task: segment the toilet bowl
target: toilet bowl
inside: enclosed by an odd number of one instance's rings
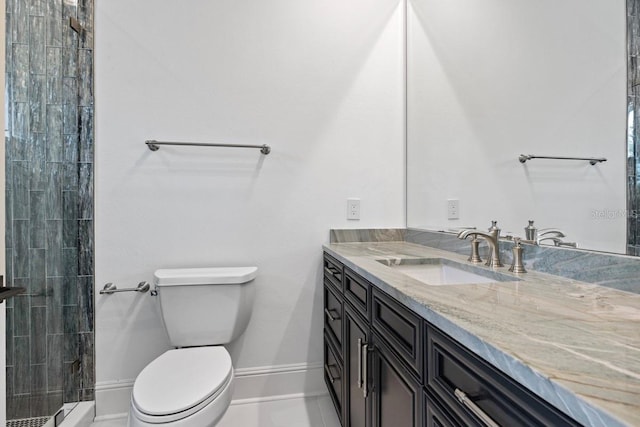
[[[238,268],[158,270],[155,275],[163,320],[172,345],[178,347],[162,354],[145,367],[134,381],[127,427],[211,427],[216,425],[229,406],[233,392],[234,371],[229,353],[221,344],[229,342],[243,332],[249,320],[253,296],[252,282],[256,275],[257,267]]]
[[[158,357],[141,372],[135,382],[132,394],[129,427],[146,427],[159,425],[180,427],[195,426],[209,427],[215,425],[225,412],[229,405],[233,391],[233,369],[228,352],[221,345],[212,347],[200,347],[170,350]]]

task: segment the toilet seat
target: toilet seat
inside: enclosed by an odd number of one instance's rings
[[[190,416],[210,404],[224,391],[229,387],[233,377],[233,369],[230,356],[224,347],[220,346],[213,347],[198,347],[169,350],[150,363],[139,375],[134,384],[132,396],[132,406],[139,420],[154,424],[173,422]]]

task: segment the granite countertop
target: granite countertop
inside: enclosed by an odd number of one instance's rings
[[[333,243],[324,247],[327,252],[467,347],[494,366],[578,421],[588,426],[640,426],[640,295],[532,271],[525,274],[511,274],[506,267],[499,269],[500,273],[510,275],[515,281],[445,286],[429,286],[376,261],[384,259],[391,262],[400,258],[445,258],[469,265],[467,257],[450,252],[405,242],[368,242],[364,243]]]

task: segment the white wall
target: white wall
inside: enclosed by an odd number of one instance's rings
[[[490,0],[476,1],[410,0],[408,49],[408,226],[420,227],[489,226],[489,220],[498,220],[503,230],[523,235],[527,220],[534,219],[539,227],[559,227],[566,231],[568,241],[576,241],[580,247],[620,252],[625,250],[626,217],[617,213],[626,209],[625,167],[626,149],[626,99],[625,0],[516,0],[512,1]],[[609,158],[606,163],[592,167],[586,162],[531,160],[523,166],[517,160],[520,153],[529,154]],[[461,217],[459,221],[447,221],[446,202],[449,198],[459,198]],[[615,218],[593,218],[593,211],[615,212]]]
[[[96,6],[96,162],[95,179],[96,225],[96,292],[108,281],[125,288],[152,278],[154,269],[174,267],[258,265],[259,273],[253,318],[244,336],[230,347],[236,369],[322,362],[321,245],[327,241],[330,227],[404,227],[404,188],[402,14],[399,0],[217,0],[135,0],[98,0]],[[169,348],[154,297],[130,293],[96,297],[96,371],[98,391],[120,384],[129,384],[146,364]],[[146,139],[259,144],[271,144],[273,153],[265,157],[256,150],[163,147],[152,154],[143,143]],[[346,198],[362,198],[362,220],[346,221]],[[123,408],[110,409],[98,392],[97,409],[99,414]]]

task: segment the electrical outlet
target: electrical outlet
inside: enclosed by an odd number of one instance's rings
[[[347,199],[347,219],[350,220],[359,220],[360,218],[360,199],[350,198],[351,199]]]
[[[460,209],[459,200],[457,199],[448,199],[447,202],[447,218],[450,220],[460,219]]]

